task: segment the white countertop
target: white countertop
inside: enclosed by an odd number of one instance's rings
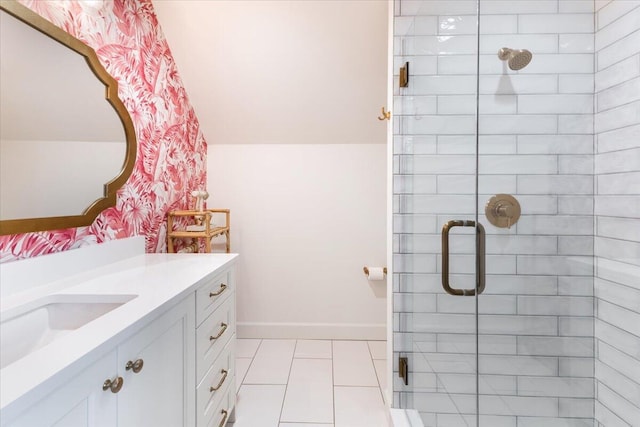
[[[167,308],[194,291],[203,279],[234,263],[238,255],[217,253],[213,254],[150,254],[140,255],[84,271],[80,273],[3,297],[1,303],[0,311],[4,313],[29,302],[47,295],[137,295],[132,300],[7,366],[0,371],[0,407],[3,417],[21,412],[26,404],[43,397],[71,374],[80,371],[149,322]]]

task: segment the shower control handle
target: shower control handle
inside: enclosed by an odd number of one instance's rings
[[[485,230],[481,223],[469,220],[450,220],[442,227],[442,285],[445,291],[449,294],[457,296],[472,296],[481,294],[485,288]],[[472,289],[461,289],[451,287],[449,279],[449,233],[452,228],[457,226],[468,227],[474,227],[476,230],[476,288]]]

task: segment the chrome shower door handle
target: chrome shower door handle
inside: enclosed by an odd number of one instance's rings
[[[450,220],[442,227],[442,285],[445,291],[449,294],[459,296],[473,296],[477,294],[481,294],[485,288],[485,231],[483,225],[470,220]],[[476,230],[476,288],[472,289],[461,289],[451,287],[449,279],[449,235],[450,229],[457,226],[468,227],[474,227]]]

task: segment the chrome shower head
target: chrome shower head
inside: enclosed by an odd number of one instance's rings
[[[500,59],[504,61],[508,61],[508,65],[510,69],[518,71],[522,69],[528,65],[532,58],[532,53],[525,49],[516,50],[504,47],[498,51],[498,55]]]

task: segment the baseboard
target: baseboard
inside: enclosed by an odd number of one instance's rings
[[[333,324],[311,323],[267,323],[245,322],[237,322],[237,338],[261,338],[284,339],[333,339],[366,340],[386,340],[386,325],[382,324]]]

